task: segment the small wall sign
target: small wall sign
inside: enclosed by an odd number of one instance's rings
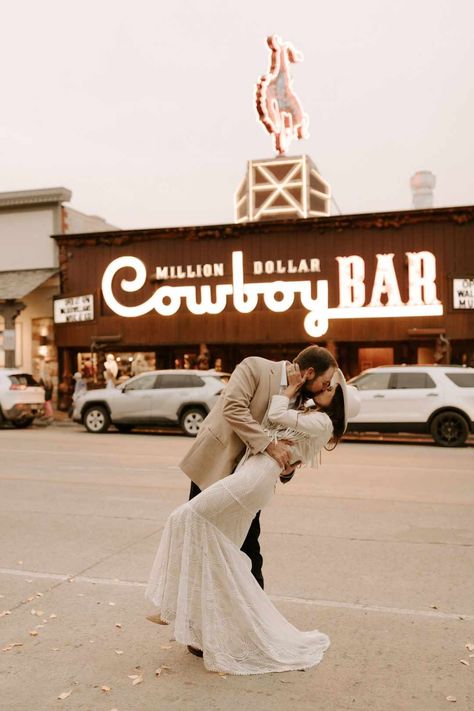
[[[474,278],[453,278],[453,309],[470,310],[474,309]]]
[[[94,299],[93,294],[90,294],[54,300],[54,323],[58,324],[60,323],[81,322],[94,320]]]

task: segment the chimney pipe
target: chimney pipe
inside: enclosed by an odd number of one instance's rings
[[[417,171],[410,179],[410,186],[412,190],[412,205],[413,209],[425,209],[433,207],[433,191],[436,181],[435,175],[429,171]]]

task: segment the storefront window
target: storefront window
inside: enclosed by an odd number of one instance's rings
[[[155,352],[128,352],[100,351],[98,352],[80,352],[77,356],[77,371],[80,372],[88,384],[102,384],[113,379],[113,385],[119,384],[131,377],[148,371],[155,370]]]

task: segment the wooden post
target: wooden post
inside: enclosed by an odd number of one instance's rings
[[[5,353],[5,367],[10,368],[14,368],[16,364],[15,361],[15,348],[16,344],[15,331],[15,320],[22,310],[26,308],[26,305],[22,302],[11,299],[9,299],[0,304],[0,315],[2,315],[4,319],[4,341],[3,346]]]

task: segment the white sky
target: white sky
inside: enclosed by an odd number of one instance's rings
[[[253,83],[267,70],[268,56],[264,37],[275,32],[304,52],[304,62],[293,66],[294,88],[310,118],[310,139],[293,143],[289,154],[309,153],[331,186],[342,213],[405,209],[411,208],[410,176],[419,168],[436,174],[435,207],[474,204],[474,98],[472,74],[474,66],[474,3],[470,0],[165,0],[85,0],[75,3],[58,0],[3,2],[0,27],[1,98],[0,125],[0,192],[62,185],[73,190],[72,206],[124,228],[233,222],[233,194],[244,174],[247,159],[272,157],[271,138],[257,121],[253,103]]]

